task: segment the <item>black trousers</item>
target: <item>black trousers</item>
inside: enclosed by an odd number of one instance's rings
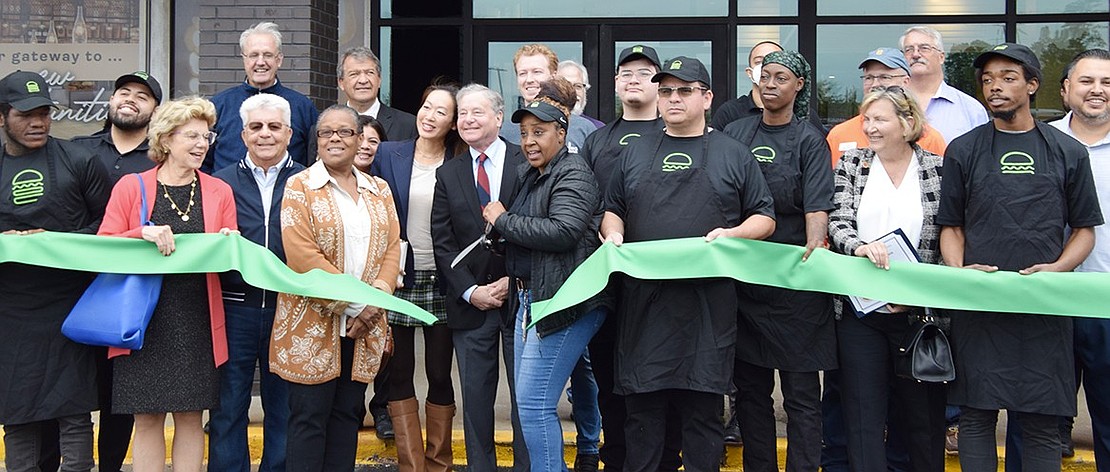
[[[614,393],[615,379],[614,359],[617,335],[618,316],[608,316],[589,344],[590,360],[598,389],[598,404],[602,421],[603,441],[600,445],[599,455],[606,471],[613,472],[623,472],[627,451],[625,438],[626,408],[624,396]],[[668,413],[663,452],[658,471],[677,471],[682,465],[680,456],[681,440],[680,418],[675,410],[671,409]]]
[[[914,472],[940,472],[944,470],[945,409],[946,397],[944,383],[924,383],[894,375],[894,362],[902,339],[910,327],[906,315],[875,313],[861,319],[848,312],[837,323],[841,395],[848,440],[849,461],[852,472],[887,472],[888,466],[885,451],[885,433],[890,411],[889,424],[905,432],[905,444],[910,460],[910,470]],[[961,430],[961,457],[963,454],[963,434]]]
[[[1059,472],[1062,464],[1059,426],[1061,420],[1059,416],[1014,411],[1008,411],[1010,421],[1007,428],[1020,428],[1022,439],[1022,449],[1020,453],[1021,470],[1025,472]],[[972,472],[997,470],[997,455],[996,432],[999,410],[982,410],[962,405],[960,421],[960,464],[962,470]],[[1008,456],[1013,452],[1007,449]]]
[[[101,472],[120,472],[131,441],[134,419],[131,414],[112,414],[111,399],[113,361],[107,358],[107,353],[105,348],[97,361],[98,373],[97,377],[100,412],[97,440],[98,467]]]
[[[420,328],[424,336],[425,368],[428,386],[427,401],[437,405],[454,405],[454,391],[451,373],[454,354],[452,332],[445,323]],[[394,340],[394,353],[390,362],[389,401],[398,401],[416,397],[414,381],[415,369],[415,332],[417,328],[404,326],[394,325],[392,329]]]
[[[287,470],[301,472],[351,472],[355,463],[362,406],[368,384],[351,380],[354,340],[343,336],[341,340],[341,375],[337,378],[315,386],[289,382],[289,401],[290,411],[287,441]]]
[[[721,394],[674,389],[628,395],[624,396],[627,415],[625,433],[627,451],[635,451],[626,456],[623,470],[631,472],[655,472],[661,469],[661,460],[667,440],[668,420],[671,410],[677,414],[681,436],[682,464],[687,472],[719,471],[721,453],[723,449],[723,426],[720,420]]]
[[[746,472],[777,472],[777,437],[772,394],[774,387],[774,370],[736,359],[734,365],[734,383],[737,389],[737,417],[743,436],[743,467]],[[786,472],[813,472],[820,467],[822,421],[821,416],[821,394],[819,372],[795,372],[779,371],[784,407],[788,417],[787,430],[788,443],[786,465]]]

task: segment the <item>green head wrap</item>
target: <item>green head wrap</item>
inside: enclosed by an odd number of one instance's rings
[[[764,57],[763,66],[770,64],[779,64],[787,68],[797,77],[804,79],[804,88],[797,95],[794,102],[793,109],[794,114],[801,119],[807,118],[809,111],[809,103],[811,86],[812,82],[811,77],[811,67],[803,56],[797,51],[784,50],[769,53]]]

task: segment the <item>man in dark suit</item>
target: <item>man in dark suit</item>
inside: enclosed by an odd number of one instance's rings
[[[415,115],[386,106],[379,99],[379,94],[382,74],[380,60],[369,48],[361,46],[350,48],[345,51],[337,68],[338,87],[348,98],[347,105],[356,110],[359,114],[372,116],[381,122],[386,132],[386,140],[399,141],[417,138]]]
[[[484,86],[471,83],[457,94],[457,130],[469,147],[467,151],[446,162],[438,169],[431,220],[436,266],[445,283],[448,325],[452,330],[462,389],[465,444],[469,469],[478,472],[494,472],[497,466],[494,448],[494,404],[498,381],[498,345],[500,340],[512,401],[514,470],[529,470],[529,462],[517,415],[513,363],[514,311],[508,302],[508,282],[503,258],[479,247],[452,269],[452,262],[468,245],[482,236],[485,225],[480,214],[485,202],[499,201],[508,207],[517,192],[518,168],[525,160],[520,148],[497,137],[505,114],[501,95]]]

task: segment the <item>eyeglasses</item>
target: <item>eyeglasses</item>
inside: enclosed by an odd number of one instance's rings
[[[920,52],[921,54],[925,54],[931,52],[940,52],[940,49],[934,46],[927,44],[920,44],[918,45],[910,45],[903,48],[902,52],[907,55],[912,54],[916,51]]]
[[[651,78],[654,74],[654,72],[648,69],[639,69],[635,71],[629,70],[623,70],[618,73],[618,79],[622,82],[626,82],[631,81],[634,75],[640,80],[647,80]]]
[[[693,95],[695,90],[699,90],[703,93],[710,89],[704,87],[682,86],[680,87],[658,87],[658,95],[665,98],[670,97],[673,93],[677,92],[679,96],[685,98]]]
[[[260,57],[267,62],[273,61],[280,53],[277,54],[268,52],[264,53],[257,53],[245,54],[241,54],[242,57],[251,61],[257,61]]]
[[[880,87],[873,92],[884,92],[892,94],[896,94],[900,95],[903,99],[909,100],[909,96],[907,93],[906,89],[900,86],[889,86],[885,87]]]
[[[582,90],[584,91],[590,89],[591,85],[590,84],[580,83],[572,83],[573,87],[577,90]]]
[[[277,133],[282,131],[286,125],[280,122],[271,122],[267,123],[257,122],[250,122],[245,127],[249,132],[256,133],[261,132],[264,128],[273,133]]]
[[[338,134],[342,138],[349,138],[354,136],[357,134],[357,130],[346,128],[336,130],[322,129],[318,129],[316,132],[317,137],[323,139],[330,139],[333,135]]]
[[[900,75],[882,74],[880,75],[864,75],[859,77],[866,83],[871,82],[877,81],[884,82],[888,82],[896,78],[906,77],[908,75],[902,74]]]
[[[216,141],[217,136],[217,132],[209,132],[201,133],[194,131],[176,131],[170,134],[183,136],[186,140],[194,142],[199,142],[203,141],[210,145]]]

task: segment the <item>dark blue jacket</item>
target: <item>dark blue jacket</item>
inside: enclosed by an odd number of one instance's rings
[[[242,236],[259,245],[266,247],[284,262],[285,256],[282,244],[280,218],[283,192],[288,178],[304,170],[304,166],[290,159],[279,171],[273,194],[272,201],[267,203],[270,207],[269,221],[264,221],[264,211],[259,188],[253,174],[243,158],[236,165],[226,167],[213,175],[224,181],[232,188],[235,201],[239,230]],[[246,307],[275,309],[277,293],[256,288],[244,282],[241,275],[234,270],[220,274],[225,306],[239,305]]]
[[[370,169],[370,173],[385,180],[391,189],[401,228],[400,238],[404,241],[408,241],[407,230],[409,195],[415,149],[415,139],[403,141],[387,141],[380,144]],[[406,288],[415,286],[414,263],[414,254],[410,246],[405,256],[407,269],[403,280]],[[452,157],[449,148],[445,153],[445,161]]]
[[[308,166],[308,146],[317,142],[309,136],[309,129],[316,124],[319,112],[309,98],[297,91],[286,87],[278,80],[274,85],[265,89],[259,89],[245,82],[217,93],[211,100],[215,106],[217,114],[217,122],[214,127],[217,137],[215,144],[211,147],[200,170],[212,174],[226,167],[233,166],[247,156],[247,149],[241,137],[243,125],[239,111],[242,104],[247,98],[262,93],[271,93],[286,99],[291,106],[291,122],[293,134],[288,150],[294,161]]]

